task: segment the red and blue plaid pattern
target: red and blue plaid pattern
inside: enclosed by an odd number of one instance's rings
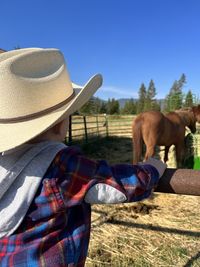
[[[122,164],[110,166],[104,161],[95,161],[88,159],[82,155],[78,149],[74,147],[69,147],[62,150],[58,153],[45,174],[40,187],[28,211],[24,220],[15,233],[10,236],[0,239],[0,267],[11,267],[15,266],[20,267],[56,267],[75,266],[79,267],[84,266],[87,254],[90,234],[91,216],[91,205],[84,202],[85,195],[91,187],[98,183],[103,183],[108,184],[119,190],[127,196],[127,202],[138,201],[148,197],[158,181],[158,173],[156,169],[149,165],[145,165],[141,166],[137,165]]]

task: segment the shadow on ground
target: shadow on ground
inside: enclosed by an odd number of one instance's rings
[[[133,150],[132,139],[127,137],[117,137],[111,136],[113,137],[107,137],[92,139],[87,143],[78,141],[72,145],[77,145],[81,147],[84,154],[90,158],[97,159],[103,159],[107,160],[110,164],[123,163],[132,163],[133,159]],[[157,151],[155,156],[156,158],[160,158],[158,151]],[[145,151],[145,148],[142,149]]]

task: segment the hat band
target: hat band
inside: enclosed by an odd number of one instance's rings
[[[50,113],[55,110],[58,109],[63,106],[70,102],[74,97],[75,96],[75,92],[73,90],[73,93],[65,100],[53,106],[41,111],[34,113],[28,115],[22,116],[11,118],[5,118],[1,119],[0,117],[0,123],[12,123],[26,121],[28,120],[37,118]]]

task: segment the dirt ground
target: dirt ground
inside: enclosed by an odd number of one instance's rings
[[[109,205],[94,205],[92,208],[92,228],[88,259],[87,258],[86,267],[97,267],[104,266],[123,267],[127,266],[146,267],[172,266],[179,267],[200,266],[200,217],[199,213],[200,201],[200,197],[170,194],[154,193],[150,199],[140,202],[127,204]],[[86,145],[82,147],[83,150],[88,157],[97,159],[104,158],[111,164],[122,162],[130,163],[132,160],[132,146],[130,138],[111,138],[97,141],[91,145]]]

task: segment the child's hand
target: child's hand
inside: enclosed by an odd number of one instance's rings
[[[164,172],[167,167],[167,164],[163,162],[160,160],[158,160],[154,158],[151,157],[146,161],[141,164],[149,164],[153,166],[158,170],[159,174],[159,179],[163,174]]]

